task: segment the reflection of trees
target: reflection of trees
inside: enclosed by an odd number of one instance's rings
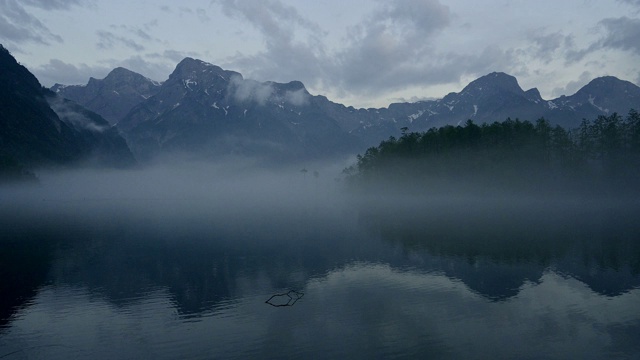
[[[341,213],[314,211],[267,212],[258,208],[255,214],[244,211],[241,222],[232,214],[235,224],[225,218],[214,220],[208,215],[196,220],[191,213],[187,219],[148,218],[148,224],[135,217],[106,217],[84,222],[73,216],[53,219],[45,226],[33,227],[29,220],[3,228],[0,258],[0,306],[1,326],[45,284],[87,287],[92,295],[101,295],[117,306],[127,306],[145,298],[150,292],[160,289],[168,293],[180,316],[198,316],[206,311],[211,311],[251,292],[278,293],[283,289],[303,289],[308,280],[356,261],[386,263],[396,269],[417,268],[443,273],[452,279],[460,279],[473,290],[490,299],[503,299],[516,295],[526,281],[538,282],[547,267],[579,279],[600,293],[615,295],[640,284],[640,224],[635,224],[634,209],[601,210],[596,206],[540,206],[533,202],[520,207],[494,200],[466,204],[462,201],[436,204],[425,199],[412,199],[379,207],[366,205],[361,217],[362,225],[376,233],[373,240]],[[389,243],[398,245],[404,252],[390,251]],[[376,242],[379,234],[386,242]]]
[[[49,269],[53,259],[52,255],[54,239],[36,230],[29,233],[12,232],[9,223],[0,222],[0,228],[4,229],[0,233],[0,332],[8,323],[11,317],[37,295],[38,289],[46,283]]]
[[[438,259],[442,262],[441,268],[448,276],[461,279],[471,288],[491,298],[501,298],[517,294],[518,288],[527,281],[537,281],[548,267],[582,281],[600,293],[612,295],[619,294],[640,284],[640,225],[633,219],[634,209],[624,207],[613,210],[599,209],[600,205],[588,205],[536,204],[501,203],[491,199],[476,203],[434,204],[425,199],[425,204],[417,207],[399,205],[380,208],[369,206],[362,213],[362,222],[388,242],[400,245],[407,251]]]
[[[138,237],[120,240],[95,240],[77,244],[75,248],[59,255],[58,267],[63,267],[56,275],[57,281],[88,286],[93,293],[102,293],[109,301],[121,307],[144,297],[149,290],[163,288],[167,290],[179,313],[184,316],[198,315],[204,311],[214,309],[223,302],[241,295],[238,283],[238,278],[258,278],[259,266],[245,257],[242,250],[236,247],[214,241],[209,244],[192,239],[187,239],[188,245],[169,239],[151,237],[144,238]],[[64,262],[68,263],[60,266]]]
[[[52,247],[49,261],[42,265],[43,270],[55,284],[87,287],[92,294],[99,294],[117,306],[127,306],[144,298],[150,292],[160,289],[165,290],[181,316],[199,316],[202,312],[211,311],[249,293],[289,288],[302,289],[310,277],[318,276],[337,266],[341,266],[357,255],[349,252],[351,240],[331,233],[339,233],[344,230],[333,221],[333,213],[328,220],[321,213],[314,211],[277,212],[263,213],[263,209],[257,209],[255,214],[243,211],[241,220],[234,214],[231,219],[215,219],[191,215],[188,219],[152,218],[150,223],[142,223],[137,217],[123,219],[99,218],[85,224],[73,224],[78,220],[72,219],[46,230],[47,234],[60,233],[65,240],[62,245]]]

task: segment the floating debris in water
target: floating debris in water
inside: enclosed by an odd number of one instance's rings
[[[304,296],[304,293],[292,290],[291,290],[286,293],[280,294],[276,294],[270,297],[265,303],[275,307],[293,306],[296,302]]]

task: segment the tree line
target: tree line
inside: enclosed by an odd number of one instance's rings
[[[591,121],[584,119],[578,128],[568,130],[560,126],[552,126],[544,117],[535,122],[507,119],[501,122],[476,124],[470,119],[462,126],[448,126],[432,128],[425,132],[409,132],[407,127],[402,128],[402,135],[398,138],[392,137],[358,155],[356,163],[344,171],[351,184],[362,185],[385,182],[419,185],[435,179],[485,182],[500,186],[507,184],[512,185],[545,186],[560,180],[570,180],[586,186],[596,183],[614,186],[625,185],[637,186],[640,175],[640,113],[631,109],[626,117],[614,113],[608,116],[602,115]]]

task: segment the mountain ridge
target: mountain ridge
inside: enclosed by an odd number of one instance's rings
[[[311,96],[301,82],[294,81],[289,83],[261,82],[244,78],[239,74],[196,59],[184,58],[161,86],[158,93],[134,107],[119,123],[119,127],[125,134],[134,151],[140,158],[148,158],[165,151],[184,151],[205,156],[216,154],[238,154],[278,159],[304,159],[321,157],[328,153],[336,153],[346,149],[354,139],[349,139],[350,135],[344,133],[335,120],[322,115],[317,106],[311,103]]]
[[[612,77],[596,78],[572,95],[546,100],[542,98],[537,88],[523,90],[514,76],[501,72],[492,72],[471,82],[459,92],[452,92],[439,99],[406,103],[392,103],[388,107],[360,109],[334,102],[322,95],[311,95],[301,81],[279,83],[270,81],[260,82],[245,78],[240,74],[200,60],[187,57],[178,63],[168,79],[158,87],[158,92],[146,98],[137,98],[138,103],[117,121],[119,127],[133,148],[141,149],[155,143],[153,152],[160,151],[189,131],[210,132],[196,136],[192,140],[201,143],[226,135],[230,138],[247,136],[253,140],[266,140],[274,144],[291,146],[293,142],[299,141],[297,152],[305,146],[303,133],[313,133],[312,125],[326,124],[325,128],[338,126],[344,134],[337,136],[353,144],[342,148],[361,148],[375,144],[391,136],[397,136],[405,126],[411,131],[425,131],[433,127],[448,125],[458,125],[470,119],[477,123],[502,121],[509,117],[533,121],[542,118],[567,128],[577,127],[583,118],[590,119],[615,112],[624,113],[640,105],[640,88],[629,82]],[[266,124],[273,127],[264,131],[265,137],[261,138],[259,127]],[[307,130],[300,131],[292,124],[308,124]],[[255,117],[250,122],[246,118],[247,113]],[[313,144],[316,152],[321,150],[319,144]],[[255,111],[261,112],[260,119],[254,116]],[[183,148],[187,148],[186,139],[182,139]],[[235,119],[235,123],[229,123],[228,119]],[[137,147],[141,142],[147,145]]]
[[[121,67],[117,67],[111,71],[104,79],[98,79],[91,77],[86,85],[68,85],[56,84],[50,89],[63,97],[81,104],[90,110],[100,114],[103,117],[111,124],[115,124],[124,116],[136,105],[156,93],[160,84],[128,69]]]
[[[60,97],[48,89],[41,86],[33,74],[21,64],[0,44],[0,157],[11,163],[15,163],[27,168],[46,166],[60,166],[91,162],[97,165],[116,166],[126,166],[133,165],[135,161],[124,140],[118,133],[117,129],[113,128],[100,116],[71,101]],[[0,176],[3,170],[0,165]]]

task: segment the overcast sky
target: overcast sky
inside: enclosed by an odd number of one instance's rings
[[[285,82],[300,79],[312,94],[322,94],[335,101],[358,107],[385,106],[392,102],[442,97],[452,91],[458,92],[471,80],[494,71],[501,71],[516,76],[523,89],[537,87],[545,99],[572,94],[594,77],[611,75],[640,85],[640,0],[324,0],[320,1],[284,0],[0,0],[0,42],[47,87],[55,83],[84,84],[91,77],[104,78],[112,68],[122,66],[158,81],[164,81],[182,58],[190,56],[242,73],[247,78]]]

